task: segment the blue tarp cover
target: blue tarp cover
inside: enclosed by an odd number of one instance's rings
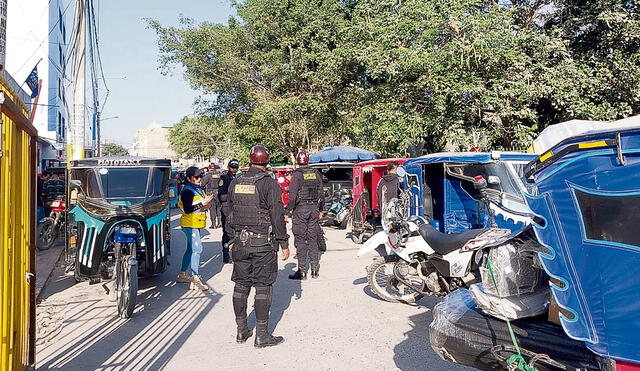
[[[361,161],[377,159],[377,155],[371,152],[359,148],[348,146],[332,146],[330,147],[326,147],[322,150],[310,156],[310,163],[318,163],[342,161],[352,161],[356,162]]]
[[[552,292],[561,308],[568,312],[567,316],[561,315],[561,324],[570,337],[584,341],[593,352],[606,357],[640,363],[640,255],[640,211],[640,128],[622,132],[619,148],[590,146],[598,141],[615,140],[616,131],[589,133],[591,137],[581,139],[585,145],[554,160],[546,167],[533,174],[538,193],[525,195],[530,208],[545,222],[534,226],[538,239],[552,251],[550,255],[540,254],[541,261],[547,273],[563,283],[558,286],[552,284]],[[570,138],[556,147],[560,149],[579,142],[581,138]],[[624,163],[620,161],[618,150],[623,154]]]

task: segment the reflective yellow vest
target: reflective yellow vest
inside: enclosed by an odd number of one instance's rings
[[[197,210],[191,213],[186,213],[183,206],[181,196],[178,202],[179,206],[182,211],[181,219],[180,224],[182,227],[195,228],[206,228],[206,215],[205,211]],[[192,204],[195,207],[203,204],[205,197],[205,193],[203,189],[194,186],[190,183],[187,183],[184,188],[183,192],[188,189],[193,192],[194,196]]]

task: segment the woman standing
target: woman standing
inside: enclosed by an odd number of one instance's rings
[[[199,272],[200,257],[203,249],[201,240],[200,229],[206,227],[206,211],[208,210],[213,199],[213,195],[206,196],[205,191],[202,187],[202,172],[196,167],[189,167],[186,171],[186,181],[179,200],[179,205],[182,211],[181,224],[182,229],[186,236],[187,246],[182,262],[181,270],[178,275],[176,282],[181,283],[190,283],[190,289],[206,291],[209,289],[207,285],[203,283],[200,277]],[[190,269],[193,276],[189,276],[188,269]]]

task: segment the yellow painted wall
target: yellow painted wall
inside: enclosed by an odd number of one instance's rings
[[[37,159],[31,159],[30,144],[37,139],[24,131],[4,114],[2,114],[2,156],[0,160],[0,333],[1,337],[0,352],[0,371],[22,370],[28,364],[30,304],[28,277],[30,265],[30,232],[35,226],[31,225],[35,211],[29,208],[33,196],[30,191],[31,163]],[[12,99],[22,108],[25,115],[24,105],[16,101],[14,95],[7,89],[3,87],[0,80],[0,88],[6,92],[6,99]],[[31,279],[34,285],[36,279]]]

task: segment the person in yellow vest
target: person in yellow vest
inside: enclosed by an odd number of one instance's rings
[[[183,257],[181,269],[176,280],[179,283],[190,283],[190,289],[206,291],[210,288],[200,279],[199,271],[200,257],[203,249],[201,240],[200,229],[206,228],[206,212],[211,205],[214,195],[206,196],[205,190],[202,187],[202,180],[203,174],[201,170],[196,167],[189,167],[185,172],[186,180],[179,199],[179,205],[182,211],[181,222],[180,222],[182,229],[186,236],[187,245],[185,253]],[[188,269],[193,275],[189,276]]]

